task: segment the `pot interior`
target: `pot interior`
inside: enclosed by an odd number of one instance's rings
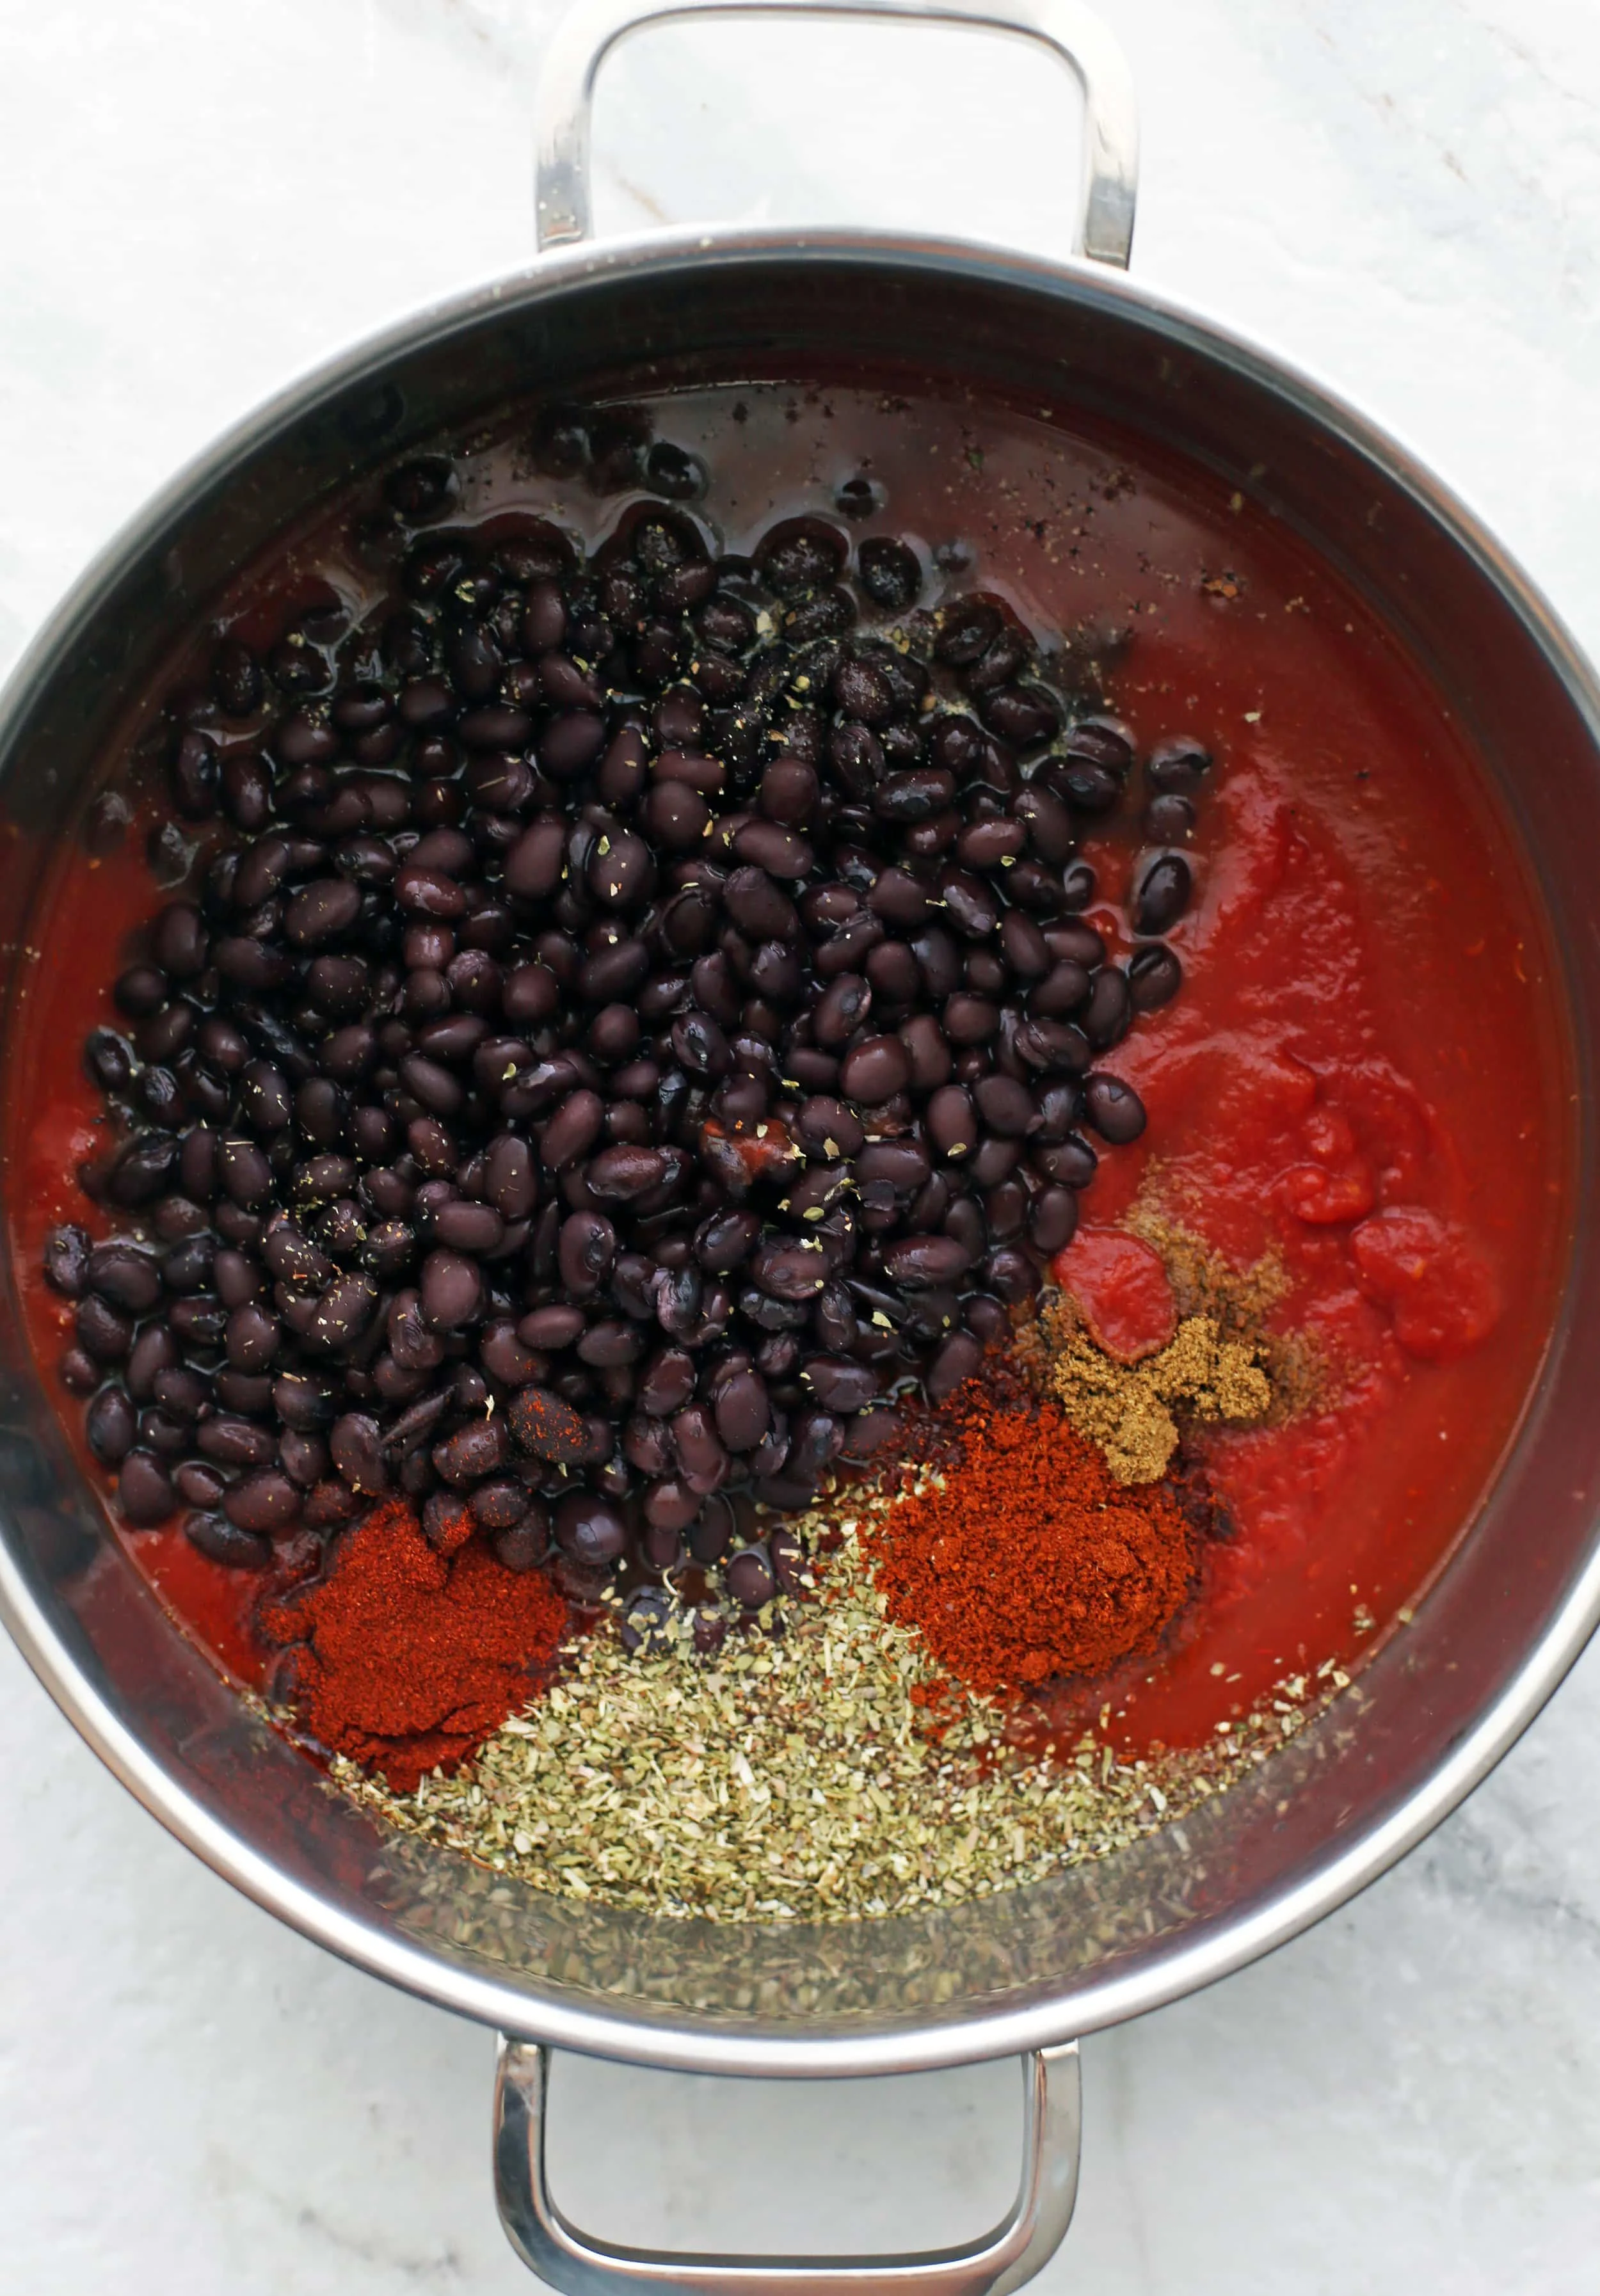
[[[57,1696],[137,1792],[213,1864],[311,1934],[401,1983],[514,2030],[667,2062],[842,2070],[975,2055],[1104,2023],[1223,1972],[1320,1913],[1423,1832],[1513,1736],[1579,1648],[1593,1615],[1600,1316],[1584,1141],[1600,947],[1587,921],[1600,833],[1600,756],[1586,676],[1514,574],[1440,506],[1427,480],[1304,385],[1113,283],[967,250],[773,238],[563,264],[424,320],[267,410],[149,514],[70,602],[14,685],[0,742],[0,901],[4,967],[29,963],[27,925],[55,840],[68,832],[111,739],[181,634],[261,547],[364,470],[441,433],[463,434],[509,401],[643,395],[714,381],[898,370],[939,390],[1091,414],[1249,493],[1314,546],[1390,626],[1447,700],[1491,772],[1547,912],[1574,1066],[1571,1263],[1541,1382],[1492,1492],[1413,1625],[1378,1652],[1350,1693],[1257,1773],[1173,1830],[1025,1890],[949,1910],[841,1926],[667,1922],[544,1895],[420,1841],[382,1835],[224,1685],[123,1560],[73,1467],[13,1312],[0,1336],[0,1496],[17,1628]]]

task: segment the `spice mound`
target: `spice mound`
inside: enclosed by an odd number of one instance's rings
[[[565,1675],[498,1731],[466,1768],[400,1793],[342,1759],[332,1766],[338,1785],[406,1832],[464,1852],[541,1890],[677,1917],[843,1921],[959,1903],[1038,1881],[1063,1867],[1112,1853],[1184,1814],[1301,1726],[1298,1704],[1241,1722],[1203,1751],[1124,1763],[1090,1734],[1037,1751],[1011,1742],[1005,1709],[948,1680],[918,1633],[887,1618],[867,1558],[887,1515],[908,1513],[885,1495],[867,1494],[859,1519],[802,1518],[797,1528],[808,1545],[836,1531],[836,1543],[814,1562],[815,1600],[790,1611],[782,1636],[731,1639],[712,1663],[696,1655],[686,1630],[632,1655],[608,1625],[578,1647]]]
[[[567,1620],[566,1606],[543,1573],[512,1571],[475,1538],[451,1555],[435,1550],[406,1502],[394,1499],[371,1512],[345,1537],[327,1578],[296,1598],[263,1606],[262,1628],[273,1642],[293,1646],[291,1668],[300,1718],[313,1737],[337,1754],[379,1765],[396,1791],[407,1791],[434,1767],[457,1765],[529,1698],[533,1671],[553,1660]]]
[[[1051,1371],[1052,1382],[1071,1427],[1103,1451],[1110,1475],[1124,1486],[1152,1484],[1166,1473],[1180,1439],[1177,1414],[1202,1422],[1250,1423],[1263,1418],[1273,1404],[1273,1389],[1251,1342],[1226,1338],[1212,1317],[1198,1314],[1182,1321],[1169,1344],[1133,1367],[1116,1363],[1082,1334],[1067,1337]]]
[[[959,1464],[922,1484],[877,1521],[867,1540],[875,1578],[894,1623],[918,1629],[939,1664],[981,1693],[1025,1691],[1055,1677],[1094,1677],[1153,1648],[1189,1594],[1197,1564],[1193,1531],[1170,1494],[1161,1488],[1133,1496],[1113,1479],[1102,1455],[1070,1427],[1058,1406],[991,1410],[980,1399],[965,1415]]]

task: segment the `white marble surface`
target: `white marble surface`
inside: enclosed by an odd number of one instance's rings
[[[111,527],[217,429],[308,361],[432,293],[521,261],[530,246],[527,103],[549,14],[510,0],[0,0],[0,660],[7,660]],[[1110,2296],[1590,2296],[1600,2251],[1600,1839],[1594,1825],[1600,1653],[1592,1654],[1496,1778],[1410,1863],[1312,1936],[1210,1993],[1087,2045],[1084,2197],[1069,2244],[1041,2285]],[[24,2295],[398,2296],[402,2290],[508,2292],[527,2284],[496,2227],[487,2172],[490,2038],[349,1972],[258,1914],[174,1846],[97,1767],[5,1646],[0,1648],[0,2284]],[[1584,0],[1106,0],[1138,73],[1147,134],[1136,268],[1315,366],[1420,447],[1518,550],[1592,651],[1600,644],[1600,12]],[[1054,247],[1064,225],[1066,84],[1019,52],[945,34],[724,27],[658,35],[618,62],[601,104],[603,224],[719,214],[945,224]],[[902,2094],[749,2091],[579,2065],[562,2075],[557,2178],[604,2230],[691,2244],[814,2237],[885,2243],[975,2228],[1010,2183],[1017,2110],[1008,2067],[919,2080]]]

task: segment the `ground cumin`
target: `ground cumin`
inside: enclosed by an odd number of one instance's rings
[[[1123,1486],[1156,1483],[1167,1472],[1180,1439],[1177,1414],[1202,1422],[1248,1423],[1261,1419],[1272,1406],[1273,1390],[1249,1342],[1225,1339],[1211,1317],[1194,1315],[1181,1323],[1169,1346],[1132,1367],[1112,1361],[1080,1332],[1066,1334],[1050,1366],[1050,1382],[1073,1428],[1103,1451],[1111,1475]]]
[[[534,1671],[553,1660],[566,1623],[567,1608],[542,1572],[512,1572],[475,1538],[450,1554],[435,1551],[406,1502],[397,1498],[372,1510],[342,1540],[328,1577],[302,1595],[263,1607],[262,1626],[269,1639],[292,1647],[293,1701],[310,1734],[326,1748],[382,1770],[394,1792],[407,1792],[435,1766],[455,1767],[528,1702]]]
[[[1059,1405],[997,1406],[984,1397],[961,1405],[958,1461],[889,1508],[864,1531],[874,1575],[891,1622],[920,1630],[935,1659],[963,1683],[985,1694],[1028,1689],[1054,1677],[1096,1677],[1125,1659],[1150,1652],[1189,1593],[1196,1564],[1194,1534],[1169,1493],[1159,1488],[1131,1493],[1114,1481],[1101,1454],[1070,1426]]]

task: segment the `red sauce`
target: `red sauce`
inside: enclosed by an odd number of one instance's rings
[[[1113,1228],[1145,1181],[1240,1269],[1276,1251],[1290,1282],[1276,1320],[1315,1337],[1334,1377],[1324,1404],[1282,1430],[1217,1435],[1207,1449],[1235,1535],[1211,1550],[1200,1597],[1159,1664],[1096,1690],[1127,1744],[1194,1742],[1297,1667],[1358,1654],[1358,1603],[1383,1629],[1443,1563],[1513,1435],[1538,1372],[1563,1261],[1571,1132],[1564,1046],[1543,927],[1514,841],[1449,709],[1366,608],[1268,516],[1189,469],[1041,416],[859,392],[749,386],[677,397],[658,427],[711,465],[708,515],[743,549],[779,513],[830,510],[835,486],[866,471],[884,487],[888,507],[865,527],[969,552],[956,582],[1004,593],[1041,634],[1133,634],[1110,674],[1111,700],[1146,741],[1179,730],[1201,736],[1219,758],[1196,842],[1198,898],[1172,937],[1188,976],[1177,1002],[1145,1022],[1108,1063],[1145,1095],[1151,1127],[1137,1148],[1107,1155],[1083,1205],[1087,1231]],[[31,937],[43,951],[15,1016],[5,1152],[12,1240],[30,1340],[51,1387],[69,1317],[37,1275],[42,1234],[56,1218],[87,1217],[72,1173],[99,1141],[99,1104],[78,1059],[138,924],[160,905],[135,839],[98,864],[77,848],[60,858]],[[259,1679],[264,1660],[252,1622],[260,1585],[207,1562],[175,1529],[118,1536],[171,1610],[240,1678]],[[362,612],[376,594],[339,512],[292,538],[222,601],[214,622],[258,637],[319,583]],[[462,520],[534,505],[595,539],[619,509],[529,473],[513,425],[466,459]],[[1160,1341],[1170,1308],[1146,1269],[1087,1237],[1076,1250],[1132,1357]],[[1136,808],[1095,850],[1103,897],[1092,920],[1127,947],[1121,901],[1137,832]],[[81,1445],[81,1406],[63,1396],[63,1422],[94,1487],[109,1486]],[[181,658],[129,718],[130,737],[187,664]],[[1062,1720],[1085,1710],[1078,1694],[1057,1700]]]

